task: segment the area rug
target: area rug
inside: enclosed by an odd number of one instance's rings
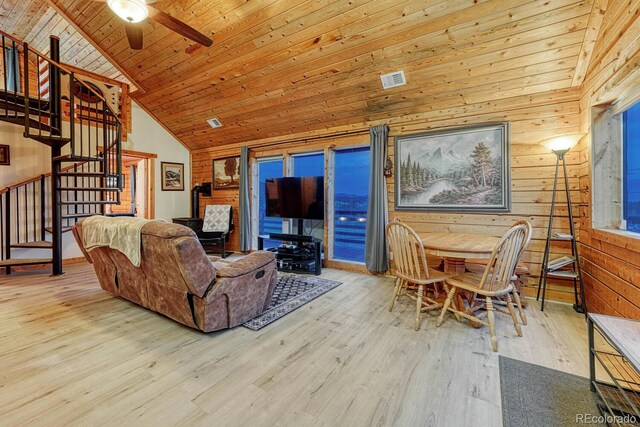
[[[289,273],[278,272],[278,277],[271,303],[268,309],[259,316],[243,324],[243,326],[253,330],[258,330],[279,319],[341,284],[341,282],[324,279],[314,276],[306,276]]]
[[[589,379],[501,356],[499,360],[503,421],[503,427],[550,426],[567,426],[582,425],[599,426],[604,424],[593,423],[593,419],[601,415],[598,407],[596,395],[590,391]]]

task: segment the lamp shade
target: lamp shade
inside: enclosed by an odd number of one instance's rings
[[[149,13],[144,0],[107,0],[107,3],[110,9],[112,9],[114,13],[127,22],[136,23],[148,18]]]
[[[555,152],[562,151],[567,151],[574,147],[585,134],[579,133],[571,133],[569,134],[559,135],[549,138],[542,140],[540,144],[550,150]]]

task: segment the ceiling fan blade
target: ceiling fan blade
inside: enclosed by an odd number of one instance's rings
[[[212,45],[212,40],[183,22],[163,12],[148,4],[147,5],[149,12],[149,18],[150,18],[179,34],[183,36],[207,47]]]
[[[137,24],[125,23],[125,28],[128,41],[131,49],[137,50],[141,50],[143,47],[143,30],[141,26]]]

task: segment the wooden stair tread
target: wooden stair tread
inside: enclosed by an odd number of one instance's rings
[[[4,260],[0,261],[0,267],[7,267],[25,265],[48,264],[52,263],[52,259],[48,258],[35,258],[33,259],[12,259]]]
[[[41,248],[43,249],[48,248],[52,248],[52,242],[46,241],[34,241],[32,242],[25,242],[13,244],[10,246],[13,248]]]

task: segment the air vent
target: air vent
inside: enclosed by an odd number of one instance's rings
[[[401,70],[399,71],[386,74],[380,76],[382,83],[383,89],[388,89],[399,86],[405,85],[406,81],[404,71]]]
[[[207,120],[208,124],[213,128],[218,128],[222,126],[222,125],[221,121],[217,118],[212,118]]]

